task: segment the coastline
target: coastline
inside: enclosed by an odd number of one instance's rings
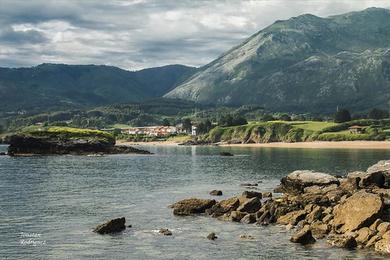
[[[340,141],[336,142],[326,141],[316,141],[312,142],[299,142],[291,143],[281,142],[265,143],[243,144],[218,144],[219,146],[224,147],[236,147],[271,148],[289,148],[312,149],[390,149],[390,141]],[[117,140],[117,145],[151,145],[172,146],[176,146],[180,143],[173,141],[166,141],[144,142],[129,142]]]

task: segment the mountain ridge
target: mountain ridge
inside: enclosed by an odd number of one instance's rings
[[[185,99],[203,103],[232,104],[238,105],[249,104],[259,104],[273,110],[298,111],[313,110],[324,112],[334,111],[337,106],[349,106],[362,110],[377,105],[387,108],[390,89],[389,70],[390,28],[390,10],[381,8],[370,8],[359,12],[355,12],[323,18],[307,14],[276,22],[258,32],[223,54],[215,60],[204,66],[199,68],[197,72],[173,90],[166,94],[165,97]],[[385,96],[371,96],[370,83],[376,91],[385,91]],[[365,77],[372,78],[371,82],[363,82]],[[300,74],[300,79],[296,78],[294,73]],[[367,98],[365,102],[361,101],[362,96]],[[322,79],[314,80],[315,75]],[[299,67],[302,71],[293,71]],[[313,63],[318,66],[312,68]]]
[[[127,71],[114,66],[98,65],[75,65],[45,63],[32,67],[14,68],[0,68],[0,101],[2,104],[0,111],[28,110],[32,109],[38,111],[53,110],[61,108],[78,108],[118,103],[132,102],[161,96],[173,88],[196,70],[196,68],[182,65],[169,65],[160,67],[145,69],[138,71]]]

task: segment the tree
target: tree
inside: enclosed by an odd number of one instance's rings
[[[272,121],[276,119],[273,117],[273,116],[269,114],[266,114],[262,117],[262,121]]]
[[[286,121],[291,121],[291,117],[287,114],[282,114],[279,118],[279,120]]]
[[[183,126],[183,129],[188,133],[190,133],[191,132],[192,124],[190,119],[189,118],[185,118],[185,120],[184,118],[182,122]]]
[[[339,109],[335,114],[334,118],[334,122],[339,123],[347,122],[351,120],[351,116],[349,111],[346,109]]]
[[[170,123],[168,119],[166,118],[164,118],[162,122],[163,126],[170,126]]]
[[[368,114],[368,118],[373,119],[379,119],[388,118],[389,116],[389,112],[387,110],[383,110],[375,108],[373,108]]]

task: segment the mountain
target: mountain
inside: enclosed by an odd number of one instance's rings
[[[185,99],[205,103],[238,105],[247,104],[259,104],[270,110],[303,112],[334,112],[338,106],[358,110],[365,110],[374,106],[386,108],[390,108],[390,9],[370,8],[365,10],[324,18],[306,14],[283,21],[278,21],[255,34],[236,47],[230,50],[212,62],[200,68],[194,75],[165,95],[165,97]]]
[[[26,110],[42,111],[54,109],[73,108],[78,108],[109,104],[139,101],[150,98],[162,96],[192,74],[193,74],[196,68],[179,65],[172,65],[161,67],[148,69],[132,72],[109,66],[85,65],[42,64],[35,67],[27,68],[0,68],[0,111],[7,112],[11,111]]]

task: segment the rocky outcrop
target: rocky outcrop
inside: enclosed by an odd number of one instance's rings
[[[266,226],[275,223],[286,226],[286,230],[296,230],[291,238],[292,242],[304,244],[315,243],[316,239],[326,239],[329,244],[336,247],[352,249],[357,248],[366,248],[373,249],[383,254],[389,253],[390,243],[390,190],[386,185],[387,181],[381,182],[376,176],[382,176],[385,181],[389,163],[382,161],[372,167],[366,172],[356,172],[348,174],[345,178],[332,176],[328,174],[309,171],[295,171],[282,179],[279,188],[284,193],[271,198],[256,191],[245,191],[241,195],[217,202],[206,210],[207,214],[213,217],[217,217],[221,220]]]
[[[106,234],[117,233],[122,231],[126,229],[126,224],[125,226],[126,221],[124,217],[120,217],[122,218],[111,219],[113,220],[107,221],[107,222],[97,226],[93,231],[99,234]]]
[[[103,132],[92,130],[85,130],[86,133],[73,133],[71,129],[66,132],[61,132],[59,133],[47,131],[41,131],[37,132],[16,134],[8,137],[9,145],[8,150],[8,154],[12,156],[31,154],[45,155],[58,154],[73,154],[77,155],[96,154],[150,154],[150,152],[132,147],[128,146],[116,146],[114,138],[108,134]]]
[[[185,199],[175,203],[170,207],[174,209],[173,212],[176,215],[180,215],[180,216],[196,214],[205,213],[206,210],[210,208],[216,204],[216,200],[204,199],[191,198],[189,199]]]

